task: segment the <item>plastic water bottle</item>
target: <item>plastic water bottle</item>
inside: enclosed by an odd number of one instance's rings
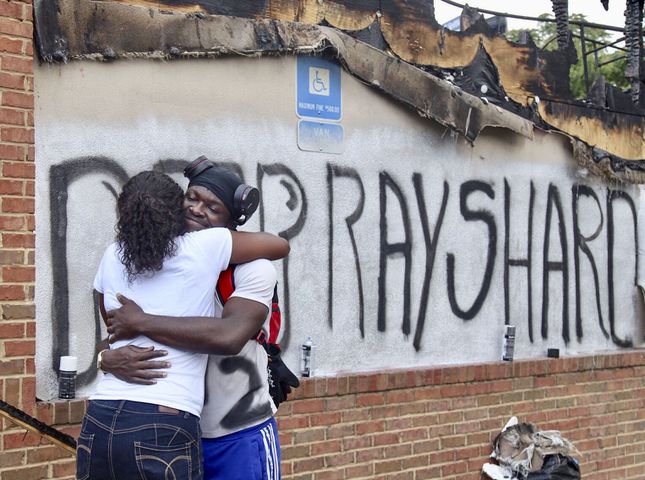
[[[512,325],[505,325],[505,331],[503,341],[503,348],[502,361],[513,361],[514,352],[515,336],[515,331],[516,327]]]
[[[64,399],[75,399],[75,380],[77,372],[77,357],[73,356],[60,356],[59,377],[59,398]]]
[[[302,377],[312,377],[314,373],[314,347],[313,342],[311,336],[308,336],[306,340],[301,347],[301,359],[300,372]]]

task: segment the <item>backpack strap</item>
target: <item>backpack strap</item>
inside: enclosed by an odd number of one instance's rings
[[[216,294],[222,305],[223,306],[233,293],[235,289],[234,277],[233,272],[234,274],[235,265],[230,265],[227,269],[220,273],[216,286]]]
[[[274,288],[274,290],[272,301],[271,315],[270,318],[269,327],[268,344],[277,344],[277,339],[280,331],[281,325],[281,312],[279,304],[277,289],[277,282]]]
[[[268,332],[261,328],[256,337],[257,341],[266,348],[268,344],[273,344],[277,345],[277,340],[281,325],[281,312],[278,301],[277,288],[277,284],[276,282],[272,299],[271,312],[269,323]]]

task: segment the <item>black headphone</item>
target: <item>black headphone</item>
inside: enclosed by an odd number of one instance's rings
[[[236,189],[233,196],[233,210],[235,211],[230,212],[233,220],[238,225],[243,225],[248,220],[258,207],[260,199],[259,189],[245,184],[239,184]],[[184,170],[184,176],[190,180],[215,166],[206,156],[200,156],[189,164]]]

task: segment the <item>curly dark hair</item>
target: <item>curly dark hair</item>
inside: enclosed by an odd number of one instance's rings
[[[119,218],[116,226],[117,238],[121,260],[128,274],[128,278],[131,282],[136,276],[161,270],[164,260],[176,253],[175,237],[184,233],[185,220],[182,205],[184,194],[180,186],[167,175],[152,171],[144,171],[134,176],[125,184],[117,202]]]

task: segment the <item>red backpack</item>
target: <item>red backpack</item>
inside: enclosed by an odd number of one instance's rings
[[[271,314],[267,333],[264,328],[260,329],[255,338],[261,345],[269,344],[273,344],[277,345],[277,340],[281,325],[281,313],[278,301],[277,286],[276,282],[272,299]],[[231,265],[224,271],[220,274],[216,288],[216,295],[223,306],[235,290],[234,275],[235,265]]]

